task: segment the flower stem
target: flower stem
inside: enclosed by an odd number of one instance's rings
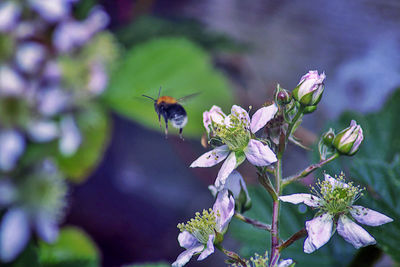
[[[241,214],[242,213],[235,212],[235,214],[234,216],[238,219],[244,222],[252,225],[257,228],[268,231],[271,231],[271,225],[266,224],[261,222],[247,217]]]
[[[288,178],[283,179],[282,184],[282,189],[287,186],[287,185],[300,179],[305,177],[314,171],[319,168],[339,157],[339,153],[335,153],[335,154],[328,158],[319,162],[320,163],[313,164],[308,167],[302,171],[292,176],[286,177]]]
[[[302,229],[294,234],[287,240],[278,247],[279,251],[281,251],[289,246],[296,241],[306,236],[307,236],[307,232],[305,228]]]
[[[246,267],[247,267],[247,265],[245,261],[236,253],[225,249],[219,244],[215,244],[215,247],[225,254],[230,260],[234,262],[242,264],[240,265]]]
[[[273,200],[273,212],[272,216],[271,235],[271,259],[273,259],[279,257],[279,252],[278,248],[279,244],[279,209],[280,205],[279,198],[277,198]],[[277,162],[275,178],[276,179],[275,184],[275,192],[276,192],[278,197],[279,197],[280,191],[280,185],[282,177],[282,159],[279,155],[281,153],[278,153],[278,160]],[[270,267],[274,265],[272,260],[270,262]]]

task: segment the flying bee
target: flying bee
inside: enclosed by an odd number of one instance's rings
[[[160,128],[162,128],[161,123],[161,116],[163,116],[165,123],[165,132],[166,138],[168,135],[168,120],[172,121],[171,122],[173,127],[179,129],[179,135],[181,139],[183,139],[182,134],[183,129],[186,124],[188,120],[186,111],[183,107],[179,102],[190,97],[197,95],[199,93],[192,94],[179,99],[174,98],[169,96],[160,96],[161,92],[161,87],[160,87],[157,100],[151,97],[146,95],[141,95],[148,98],[154,101],[154,107],[156,112],[158,116]]]

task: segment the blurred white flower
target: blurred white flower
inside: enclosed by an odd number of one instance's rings
[[[49,120],[45,121],[46,120],[42,120],[40,121],[33,121],[29,123],[27,127],[27,131],[29,136],[33,141],[41,143],[42,142],[47,142],[52,140],[58,136],[59,134],[59,130],[57,124],[53,121]]]
[[[74,154],[80,146],[82,139],[79,129],[76,124],[75,121],[72,116],[69,115],[62,118],[60,124],[61,122],[61,137],[59,143],[59,148],[61,153],[65,156],[70,156]]]
[[[2,65],[1,67],[0,65],[0,97],[1,95],[10,96],[18,96],[22,94],[26,85],[26,83],[20,74],[12,68],[6,65]]]
[[[38,96],[39,105],[38,108],[41,114],[45,115],[46,116],[51,116],[55,115],[63,110],[67,107],[70,102],[70,98],[68,94],[63,90],[61,88],[55,87],[52,87],[48,88],[42,88]]]
[[[102,63],[98,62],[96,62],[91,64],[90,69],[90,79],[88,85],[88,87],[89,91],[95,95],[99,95],[100,94],[106,89],[108,82],[108,76],[105,67]]]
[[[69,16],[71,6],[68,0],[29,0],[29,2],[32,8],[44,19],[50,22],[56,22],[61,20],[67,16],[68,14]]]
[[[105,28],[109,22],[108,15],[100,8],[95,8],[89,15],[89,16],[85,21],[81,22],[76,21],[72,19],[61,23],[57,27],[54,32],[53,37],[53,43],[58,52],[66,53],[71,51],[77,47],[81,46],[90,40],[94,34],[101,30]]]
[[[14,1],[2,1],[2,3],[0,3],[0,32],[2,32],[11,31],[15,26],[20,15],[21,11],[21,9],[19,5]]]
[[[46,52],[45,48],[41,45],[37,43],[33,42],[27,42],[18,46],[16,53],[16,63],[20,70],[26,73],[31,74],[35,73],[40,69],[40,64],[44,62],[46,56]]]
[[[15,166],[19,158],[25,150],[25,140],[21,134],[17,131],[13,130],[2,130],[0,133],[0,169],[4,171],[8,171],[12,170]]]
[[[32,230],[36,232],[40,238],[46,242],[50,243],[55,241],[58,235],[58,223],[64,210],[66,193],[67,187],[62,177],[56,168],[51,162],[46,161],[31,174],[20,178],[18,183],[13,183],[9,181],[9,186],[13,187],[15,193],[14,203],[10,204],[10,208],[5,213],[0,224],[0,260],[4,262],[9,262],[13,260],[20,254],[27,244],[30,238]]]

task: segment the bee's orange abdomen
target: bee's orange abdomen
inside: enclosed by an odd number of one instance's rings
[[[164,102],[164,103],[169,104],[173,104],[177,103],[177,100],[175,98],[168,96],[163,96],[157,99],[157,104],[160,104]]]

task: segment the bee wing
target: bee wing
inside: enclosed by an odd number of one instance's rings
[[[187,101],[192,99],[202,93],[198,92],[196,93],[190,94],[186,96],[182,97],[176,100],[180,103],[184,103],[187,102]]]

